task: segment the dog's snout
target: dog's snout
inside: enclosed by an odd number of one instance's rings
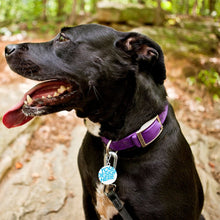
[[[5,55],[8,56],[9,56],[15,52],[17,48],[17,45],[11,44],[13,45],[7,45],[5,48]]]
[[[5,49],[5,56],[9,56],[13,54],[18,50],[22,51],[26,51],[28,50],[28,46],[25,42],[24,44],[11,44],[6,46]]]

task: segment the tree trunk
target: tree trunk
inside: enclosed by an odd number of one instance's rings
[[[82,14],[85,14],[85,0],[80,0],[79,9]]]
[[[193,16],[196,16],[197,14],[198,0],[195,0],[195,3],[194,3],[192,12]]]
[[[65,0],[57,0],[57,17],[60,17],[64,15],[64,10]]]
[[[201,15],[205,15],[205,0],[202,0],[202,4],[201,8],[200,12],[201,10]]]
[[[185,0],[180,0],[180,3],[178,5],[178,13],[180,14],[184,14],[184,8]]]
[[[48,19],[47,18],[47,0],[42,0],[43,11],[42,12],[42,19],[45,23]]]
[[[91,12],[94,13],[96,12],[97,4],[98,0],[92,0],[90,1],[91,7]]]
[[[189,4],[189,0],[185,0],[185,12],[188,16],[189,14],[190,8]]]
[[[162,18],[161,13],[162,15],[161,1],[162,0],[157,0],[157,5],[156,14],[155,21],[155,25],[161,25],[163,22],[161,18]]]
[[[209,0],[209,12],[210,16],[211,14],[215,9],[216,0]]]
[[[71,13],[68,19],[67,23],[70,25],[71,25],[75,24],[76,20],[77,6],[77,0],[73,0]]]

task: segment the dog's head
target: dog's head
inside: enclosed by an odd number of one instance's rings
[[[136,88],[136,78],[141,75],[151,80],[156,85],[161,86],[166,77],[163,53],[159,45],[144,35],[132,32],[119,32],[109,27],[93,24],[77,26],[72,28],[63,28],[59,34],[51,41],[43,43],[26,43],[14,45],[8,45],[5,49],[5,55],[9,65],[12,70],[25,77],[35,80],[44,81],[36,86],[26,93],[22,99],[15,107],[5,114],[3,121],[7,127],[13,127],[21,125],[25,123],[35,116],[47,114],[64,110],[70,110],[75,109],[79,117],[88,117],[94,121],[104,121],[115,113],[120,108],[120,104],[131,101]]]

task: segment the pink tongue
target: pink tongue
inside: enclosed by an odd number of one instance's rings
[[[12,108],[4,115],[2,120],[4,125],[8,128],[10,128],[20,126],[26,123],[32,119],[34,117],[30,116],[25,116],[22,111],[22,107],[26,98],[26,94],[21,101],[15,106]]]
[[[12,108],[4,115],[2,120],[4,125],[8,128],[10,128],[20,126],[26,123],[32,119],[34,117],[32,116],[25,116],[23,112],[22,111],[22,106],[24,105],[24,101],[27,99],[27,95],[29,95],[33,98],[42,97],[42,95],[48,96],[46,95],[51,94],[52,94],[62,85],[66,86],[70,86],[70,84],[60,81],[56,80],[52,80],[50,81],[42,82],[35,86],[27,92],[25,94],[22,99],[17,105]]]

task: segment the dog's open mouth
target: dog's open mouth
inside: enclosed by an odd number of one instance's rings
[[[79,86],[75,83],[69,83],[64,81],[54,80],[43,82],[30,89],[28,92],[27,91],[19,103],[7,112],[3,117],[3,122],[6,127],[9,128],[20,126],[31,120],[34,116],[38,116],[55,112],[62,110],[64,110],[68,103],[79,96]]]

